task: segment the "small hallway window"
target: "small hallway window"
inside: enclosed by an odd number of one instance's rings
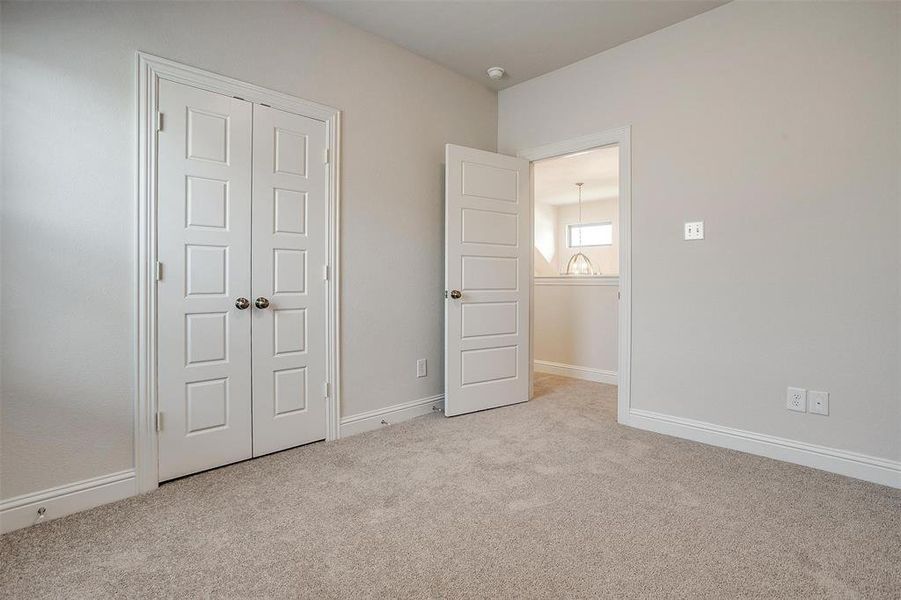
[[[575,248],[595,246],[608,246],[612,245],[613,239],[613,228],[611,222],[600,222],[602,223],[571,224],[567,226],[567,243],[569,248]]]

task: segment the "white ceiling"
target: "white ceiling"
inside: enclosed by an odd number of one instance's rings
[[[414,52],[495,89],[502,89],[540,75],[725,4],[726,0],[584,0],[580,1],[516,0],[314,0],[307,3],[344,21],[388,39]],[[492,81],[484,73],[491,66],[502,66],[508,72],[502,80]]]
[[[618,196],[618,181],[619,157],[617,145],[545,160],[534,163],[534,197],[536,202],[553,205],[574,204],[578,202],[578,193],[577,182],[583,182],[582,197],[583,202],[615,198]]]

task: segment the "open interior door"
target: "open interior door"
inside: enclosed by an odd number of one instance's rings
[[[529,397],[529,341],[530,223],[529,162],[524,159],[448,144],[446,148],[446,206],[445,263],[446,279],[445,322],[445,415],[452,416],[527,401]]]

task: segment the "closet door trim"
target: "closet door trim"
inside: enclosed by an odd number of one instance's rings
[[[158,276],[165,277],[165,264],[160,272],[157,253],[157,132],[167,124],[158,117],[158,100],[159,82],[164,79],[233,97],[322,121],[326,128],[328,170],[326,185],[328,225],[328,276],[327,327],[328,380],[326,404],[326,441],[337,439],[340,408],[340,285],[339,226],[340,204],[340,128],[341,114],[338,109],[145,53],[137,51],[137,165],[136,198],[137,202],[136,329],[136,391],[134,401],[134,440],[135,494],[154,490],[159,484],[158,458],[157,287]]]

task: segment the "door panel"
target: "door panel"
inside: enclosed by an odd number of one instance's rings
[[[483,210],[463,208],[462,213],[462,242],[467,243],[481,243],[508,246],[516,246],[518,242],[518,216],[514,214]]]
[[[251,374],[250,367],[251,311],[236,309],[235,299],[250,296],[251,140],[252,105],[248,102],[164,80],[159,82],[159,109],[165,116],[165,126],[158,137],[158,257],[163,266],[163,277],[158,286],[158,400],[163,424],[159,437],[159,476],[161,481],[251,457]]]
[[[515,335],[517,331],[518,302],[499,302],[465,303],[461,305],[461,327],[463,339],[475,337],[503,335]]]
[[[446,154],[446,289],[461,291],[462,297],[446,299],[445,322],[446,358],[445,413],[449,416],[526,401],[529,389],[528,349],[529,281],[529,181],[527,160],[448,144]]]
[[[254,105],[253,296],[269,299],[268,309],[253,308],[253,413],[254,427],[253,454],[256,456],[326,438],[326,428],[323,386],[327,378],[326,311],[326,287],[322,271],[327,262],[326,166],[325,162],[326,130],[323,122],[259,105]]]

